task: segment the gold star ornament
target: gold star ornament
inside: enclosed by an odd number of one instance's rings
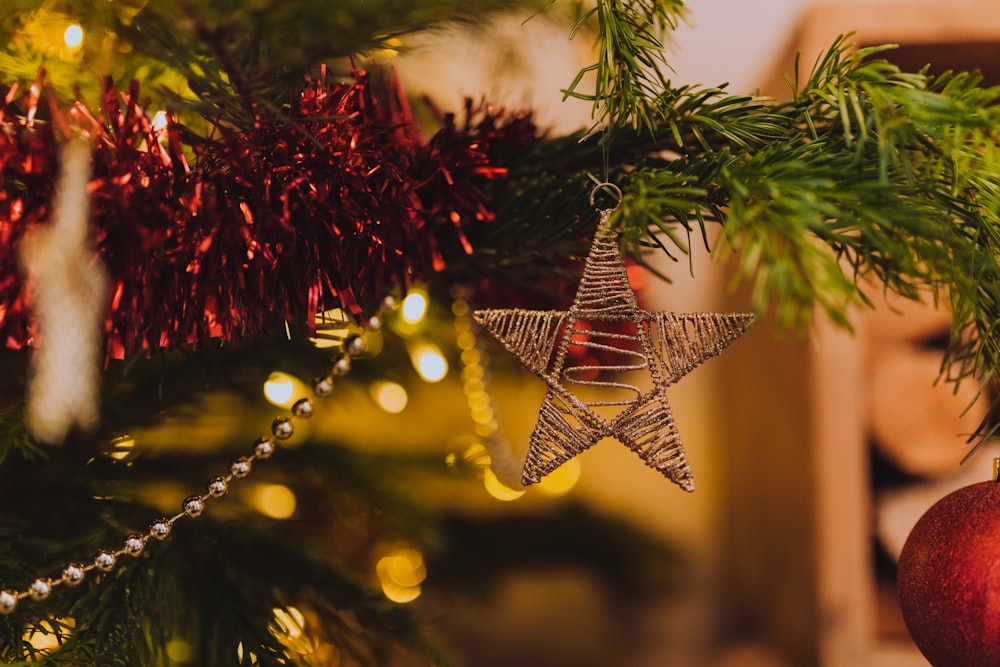
[[[694,490],[693,479],[666,394],[666,389],[745,333],[754,320],[751,314],[649,312],[641,309],[629,282],[617,232],[608,225],[613,208],[600,211],[600,221],[575,299],[568,311],[534,311],[522,309],[494,309],[474,311],[474,320],[549,387],[530,441],[521,483],[531,485],[604,437],[614,437],[640,456],[646,463],[686,491]],[[620,190],[609,183],[599,187],[609,188],[621,198]]]

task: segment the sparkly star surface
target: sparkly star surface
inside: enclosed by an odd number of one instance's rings
[[[693,479],[666,394],[666,388],[743,335],[754,319],[750,314],[648,312],[640,309],[628,278],[617,235],[608,229],[609,209],[601,212],[601,224],[593,242],[575,300],[568,311],[533,311],[521,309],[495,309],[475,311],[475,321],[546,383],[548,388],[530,443],[522,474],[522,484],[531,485],[571,458],[589,448],[605,437],[614,437],[635,452],[649,465],[686,491],[694,491]]]

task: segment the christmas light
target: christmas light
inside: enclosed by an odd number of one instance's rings
[[[372,384],[370,391],[372,397],[383,411],[393,414],[398,414],[404,410],[408,402],[408,396],[406,390],[400,385],[394,382],[386,381],[379,381]]]
[[[266,399],[272,404],[277,406],[288,408],[291,404],[292,398],[295,393],[295,388],[293,379],[289,374],[277,371],[270,374],[267,380],[264,384],[263,392]]]
[[[525,491],[511,488],[502,483],[494,472],[489,468],[484,469],[484,484],[487,491],[494,498],[505,502],[509,502],[521,498],[525,493]]]
[[[406,603],[415,600],[421,593],[420,585],[426,577],[426,569],[422,553],[418,549],[411,547],[401,547],[394,550],[387,555],[379,559],[376,564],[376,573],[382,586],[383,592],[389,600],[399,603]]]
[[[77,24],[71,24],[65,29],[63,36],[64,43],[71,49],[77,49],[82,45],[84,34],[81,26]]]
[[[414,290],[407,295],[403,302],[401,310],[401,317],[406,323],[415,324],[419,322],[426,316],[428,305],[426,294],[419,290]]]
[[[190,643],[183,639],[177,638],[173,638],[166,643],[166,652],[172,663],[180,664],[189,662],[193,656],[193,649]]]
[[[564,495],[574,488],[580,478],[582,471],[582,466],[579,460],[575,458],[567,461],[551,473],[539,481],[536,487],[540,492],[553,497]]]
[[[301,611],[293,606],[285,608],[277,608],[273,609],[274,617],[274,624],[280,633],[286,636],[290,639],[294,639],[299,637],[303,634],[305,622],[304,616]]]
[[[278,484],[257,484],[251,493],[250,502],[251,506],[263,515],[276,519],[287,519],[293,516],[296,510],[297,502],[295,494],[286,486]]]
[[[411,360],[416,371],[425,382],[434,383],[443,379],[447,374],[449,366],[447,361],[438,347],[430,343],[423,343],[413,346],[410,352]]]
[[[135,439],[129,435],[123,435],[114,439],[110,443],[110,448],[107,454],[110,458],[117,460],[123,460],[127,458],[132,454],[135,443]]]

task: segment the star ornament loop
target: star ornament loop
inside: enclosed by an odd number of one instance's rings
[[[649,312],[641,309],[629,282],[618,234],[609,227],[612,209],[600,210],[601,218],[574,301],[568,311],[536,311],[521,309],[491,309],[474,311],[474,320],[531,371],[544,380],[548,388],[530,443],[522,474],[522,484],[529,486],[605,437],[614,437],[636,453],[644,462],[686,491],[694,491],[693,478],[665,390],[745,333],[753,322],[753,314],[742,314]]]

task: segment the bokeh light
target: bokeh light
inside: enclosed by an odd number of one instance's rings
[[[273,519],[287,519],[293,516],[297,507],[297,500],[293,491],[286,486],[279,484],[256,484],[250,493],[249,504],[260,513]]]
[[[426,316],[428,305],[426,294],[421,290],[413,290],[407,295],[403,301],[401,309],[401,318],[406,322],[410,324],[416,324]]]
[[[83,30],[81,26],[77,24],[70,24],[65,30],[63,34],[64,43],[71,49],[78,49],[82,44],[84,36]]]
[[[373,399],[382,410],[391,414],[397,414],[403,411],[406,407],[408,403],[408,395],[404,387],[395,382],[387,381],[376,381],[371,384],[370,389],[370,393]]]
[[[421,593],[420,586],[425,579],[427,574],[423,556],[419,550],[413,547],[401,547],[392,550],[389,554],[379,559],[376,564],[376,573],[380,581],[383,591],[387,598],[397,603],[406,603],[415,600]]]
[[[506,502],[514,501],[520,498],[525,494],[525,490],[521,489],[515,489],[507,486],[501,482],[492,469],[488,468],[484,470],[484,484],[487,491],[490,495],[496,499]]]
[[[433,344],[424,342],[413,346],[410,351],[411,361],[419,376],[427,382],[434,383],[441,380],[447,375],[449,368],[448,363],[440,349]]]

